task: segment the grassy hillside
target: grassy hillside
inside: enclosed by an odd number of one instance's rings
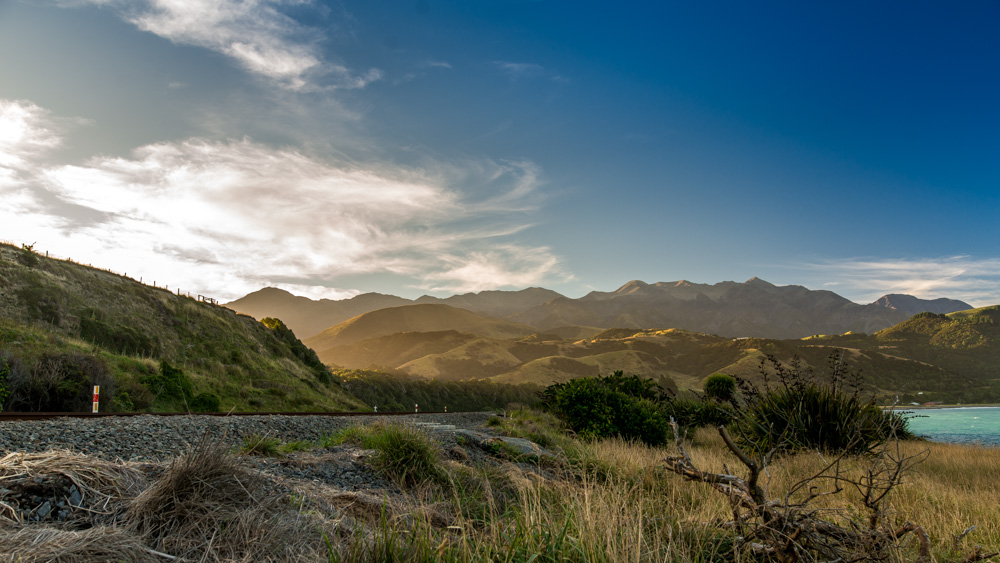
[[[320,299],[316,300],[294,295],[278,288],[267,287],[224,305],[229,308],[241,313],[250,315],[258,319],[273,317],[281,318],[286,324],[302,338],[311,337],[330,327],[361,314],[378,309],[409,304],[409,300],[400,297],[375,293],[366,293],[342,300]]]
[[[40,395],[52,395],[58,387],[72,387],[86,398],[97,379],[102,382],[102,408],[124,410],[351,410],[365,406],[334,384],[327,369],[317,362],[310,363],[307,351],[288,330],[276,330],[229,309],[144,285],[126,277],[66,261],[55,260],[7,245],[0,245],[0,356],[11,385],[26,384],[33,401],[41,405]]]
[[[823,372],[835,348],[848,349],[851,366],[861,371],[870,390],[891,401],[922,402],[937,400],[968,403],[1000,400],[1000,387],[982,368],[996,352],[989,309],[976,313],[958,313],[947,316],[919,316],[892,329],[873,335],[818,336],[800,340],[778,340],[749,338],[733,339],[677,329],[644,329],[624,328],[603,330],[589,338],[560,340],[558,335],[548,333],[513,339],[493,338],[455,331],[413,332],[383,336],[327,350],[324,360],[355,368],[377,365],[383,369],[431,379],[452,380],[487,378],[506,383],[530,383],[546,385],[576,377],[605,375],[618,370],[662,380],[663,387],[700,390],[705,377],[718,371],[752,380],[761,378],[761,361],[769,355],[786,362],[798,357],[804,368]],[[927,350],[935,342],[955,342],[963,334],[965,345]],[[967,373],[987,374],[985,381]]]
[[[439,304],[421,304],[387,308],[363,314],[336,325],[306,340],[306,344],[317,350],[324,350],[401,332],[427,332],[453,330],[497,338],[515,338],[527,336],[537,332],[535,328],[503,320],[479,315],[466,310]]]

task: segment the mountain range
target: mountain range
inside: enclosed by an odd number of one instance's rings
[[[650,377],[669,390],[699,389],[706,376],[719,371],[747,378],[759,377],[761,360],[771,355],[785,362],[798,356],[804,366],[822,370],[832,350],[847,350],[851,365],[865,372],[872,390],[905,401],[1000,401],[1000,306],[972,309],[966,303],[890,294],[869,305],[857,305],[831,292],[770,284],[759,279],[715,284],[629,282],[614,292],[594,292],[576,300],[542,288],[411,299],[370,293],[342,301],[312,301],[269,287],[230,304],[260,318],[277,317],[309,336],[302,342],[279,321],[257,322],[246,314],[154,287],[106,271],[35,254],[29,249],[0,244],[0,376],[23,395],[26,384],[46,386],[48,395],[62,397],[65,385],[72,383],[74,400],[89,408],[89,381],[98,376],[111,385],[101,391],[115,409],[340,410],[365,407],[336,383],[326,367],[377,370],[453,385],[454,380],[487,379],[479,384],[508,383],[545,384],[618,371]]]
[[[487,291],[440,298],[425,296],[412,300],[390,295],[367,293],[343,300],[312,300],[275,288],[265,288],[225,305],[231,309],[259,318],[270,316],[280,318],[301,337],[309,338],[328,328],[359,315],[385,308],[409,305],[445,305],[530,326],[540,331],[562,330],[566,327],[619,328],[677,328],[728,337],[797,338],[820,334],[841,334],[845,332],[874,332],[897,324],[920,312],[948,313],[972,308],[968,303],[949,299],[924,300],[909,295],[891,294],[865,305],[855,303],[830,291],[808,289],[798,285],[777,286],[756,277],[742,283],[727,281],[709,285],[683,281],[648,284],[637,280],[629,282],[612,292],[592,292],[580,298],[570,298],[544,288],[530,288],[518,291]]]
[[[803,367],[825,373],[832,352],[843,349],[849,365],[865,374],[869,389],[885,397],[899,396],[903,401],[983,402],[1000,400],[1000,305],[945,314],[922,312],[894,326],[869,334],[820,335],[797,339],[733,338],[680,329],[615,328],[567,338],[553,333],[530,333],[531,327],[438,304],[395,307],[363,314],[305,340],[326,364],[345,369],[371,369],[426,379],[451,381],[486,378],[499,383],[531,383],[543,385],[619,371],[654,379],[665,388],[677,390],[700,389],[704,378],[719,371],[752,380],[761,378],[761,362],[770,355],[787,364],[797,357]],[[408,328],[393,333],[394,326]]]

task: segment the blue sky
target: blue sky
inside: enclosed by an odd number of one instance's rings
[[[777,284],[832,290],[861,303],[889,292],[959,298],[978,306],[1000,303],[1000,6],[987,1],[959,3],[645,2],[626,5],[515,0],[322,2],[303,0],[0,0],[0,237],[187,291],[231,299],[270,284],[313,297],[343,297],[370,290],[406,296],[545,286],[575,298],[592,290],[609,291],[630,280],[714,282],[759,277]]]

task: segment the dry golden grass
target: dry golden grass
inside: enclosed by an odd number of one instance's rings
[[[263,477],[246,469],[239,458],[229,454],[227,445],[204,438],[194,450],[174,461],[161,478],[135,498],[126,514],[130,528],[157,550],[201,561],[275,561],[316,558],[319,536],[305,517],[300,519],[281,493],[270,489]]]
[[[130,467],[116,464],[65,450],[53,450],[40,453],[9,453],[0,459],[0,488],[7,492],[0,494],[0,522],[6,520],[21,521],[18,512],[5,502],[7,494],[11,492],[7,487],[16,487],[11,483],[43,477],[62,477],[73,483],[81,494],[80,508],[85,512],[105,516],[106,521],[112,519],[123,507],[123,503],[138,494],[145,485],[145,475]]]
[[[719,525],[732,517],[727,498],[703,483],[688,482],[664,470],[662,460],[674,448],[654,448],[610,439],[590,445],[591,461],[597,469],[577,481],[514,480],[522,495],[515,514],[496,515],[483,536],[465,545],[458,560],[471,560],[504,552],[562,553],[559,557],[595,561],[727,561],[741,556],[731,550],[732,535]],[[898,526],[910,521],[923,527],[930,536],[932,557],[939,561],[961,560],[980,544],[989,553],[1000,547],[1000,450],[921,442],[901,442],[899,453],[905,456],[927,454],[926,460],[912,469],[887,500],[887,525]],[[775,460],[760,480],[770,499],[781,499],[796,484],[828,467],[834,458],[808,452]],[[823,519],[846,526],[851,520],[865,526],[869,517],[857,491],[844,481],[844,490],[812,501]],[[710,431],[700,431],[688,449],[697,467],[720,473],[727,466],[731,472],[746,475],[739,462]],[[840,477],[856,481],[873,462],[870,458],[844,458],[840,464]],[[911,562],[917,555],[917,540],[912,534],[901,541],[902,550],[892,558]],[[822,477],[813,482],[822,490],[833,491],[835,483]],[[972,526],[978,526],[956,546],[954,538]]]
[[[51,528],[28,527],[0,533],[0,560],[21,563],[83,563],[127,561],[137,563],[169,561],[174,558],[161,554],[143,545],[140,538],[123,529],[115,527],[95,527],[79,531]]]
[[[733,517],[726,497],[704,484],[685,480],[666,469],[662,460],[676,448],[654,448],[615,439],[576,445],[570,461],[536,470],[513,464],[477,470],[452,460],[441,466],[452,477],[451,487],[429,485],[391,499],[371,494],[330,489],[318,484],[294,490],[298,504],[288,502],[288,492],[245,468],[219,444],[204,443],[171,466],[142,492],[142,476],[130,468],[64,452],[0,458],[0,477],[58,474],[71,479],[94,500],[116,496],[115,502],[128,507],[110,527],[98,524],[84,531],[15,523],[0,527],[0,553],[16,553],[19,561],[164,560],[163,554],[194,560],[320,560],[327,556],[344,561],[392,560],[497,561],[650,561],[689,562],[753,560],[733,548],[734,533],[720,525]],[[911,520],[929,532],[933,561],[960,560],[980,544],[990,553],[1000,546],[1000,450],[922,442],[902,442],[898,453],[909,456],[927,452],[926,460],[913,468],[888,498],[887,519],[894,526]],[[776,459],[761,477],[769,499],[781,499],[792,486],[828,466],[832,458],[809,452]],[[713,431],[701,430],[687,446],[696,467],[745,475],[744,469]],[[850,520],[868,522],[858,492],[848,486],[841,492],[814,500],[822,518],[844,525]],[[841,459],[841,477],[856,478],[871,464],[871,458]],[[916,539],[909,535],[893,561],[913,561],[917,553]],[[821,490],[831,490],[832,480],[815,480]],[[954,537],[977,525],[955,548]],[[467,485],[464,492],[454,485],[460,480]],[[312,515],[301,512],[303,506],[311,506]]]

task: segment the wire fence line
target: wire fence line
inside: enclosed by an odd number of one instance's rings
[[[151,285],[143,280],[142,276],[137,279],[131,277],[126,273],[122,273],[106,268],[99,268],[87,263],[78,262],[69,257],[63,257],[51,254],[48,251],[42,252],[34,248],[34,244],[20,243],[5,239],[0,239],[0,243],[17,248],[28,250],[39,256],[43,256],[50,259],[62,261],[86,267],[104,272],[134,281],[152,288],[159,289],[184,297],[218,306],[219,304],[217,299],[199,294],[192,295],[190,292],[184,292],[178,287],[175,292],[171,292],[168,284],[158,285],[154,279]]]

